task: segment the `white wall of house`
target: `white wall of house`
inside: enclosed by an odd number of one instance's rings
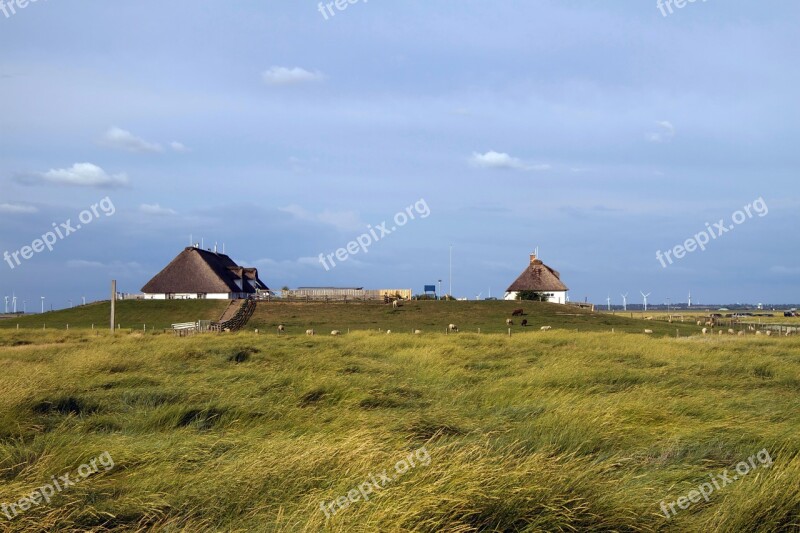
[[[552,303],[561,304],[566,304],[567,292],[565,291],[551,291],[546,293],[548,296],[548,302]],[[517,299],[518,292],[505,292],[504,300],[512,301]]]
[[[205,299],[222,300],[232,299],[236,297],[242,297],[238,294],[220,293],[209,293],[205,295]],[[183,300],[200,299],[197,293],[176,293],[168,299]],[[144,300],[167,300],[167,294],[144,294]]]

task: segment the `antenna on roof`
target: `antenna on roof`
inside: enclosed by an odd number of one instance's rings
[[[217,251],[217,242],[215,242],[214,248],[214,252],[216,255]]]
[[[204,249],[204,239],[205,238],[201,237],[201,249]]]
[[[224,256],[225,252],[225,244],[223,241],[222,248],[222,253]]]

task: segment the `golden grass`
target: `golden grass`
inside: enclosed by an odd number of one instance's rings
[[[13,503],[50,479],[108,450],[117,465],[9,521],[0,514],[0,531],[334,531],[800,531],[800,338],[651,338],[628,334],[551,332],[540,335],[384,335],[362,331],[341,337],[283,337],[248,334],[199,336],[181,339],[155,335],[94,336],[89,332],[0,332],[0,503]],[[760,469],[667,521],[658,505],[684,495],[701,482],[766,447],[775,462],[771,469]],[[430,465],[414,467],[367,502],[357,501],[328,519],[319,504],[336,499],[424,445],[430,453]]]

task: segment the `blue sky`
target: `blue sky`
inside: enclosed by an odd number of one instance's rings
[[[56,307],[106,296],[108,280],[117,278],[122,291],[135,292],[192,240],[223,244],[235,260],[258,269],[269,287],[331,285],[421,289],[441,278],[448,285],[448,249],[454,245],[453,290],[457,297],[498,296],[527,265],[529,252],[538,246],[543,260],[561,272],[574,300],[621,303],[620,293],[652,292],[651,303],[684,301],[689,290],[697,302],[800,302],[798,150],[799,3],[698,0],[664,17],[655,2],[547,1],[360,1],[325,19],[314,1],[269,2],[39,1],[0,21],[0,253],[18,251],[48,231],[108,197],[116,209],[12,268],[0,262],[0,296],[13,293],[37,310],[41,294]],[[317,261],[422,198],[431,216],[417,219],[329,271]],[[664,268],[655,253],[668,250],[761,197],[768,210]]]

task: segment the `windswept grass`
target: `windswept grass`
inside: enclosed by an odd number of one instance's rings
[[[43,484],[108,450],[116,464],[10,521],[0,514],[1,531],[394,531],[520,531],[800,531],[800,338],[649,338],[639,335],[558,331],[532,335],[389,335],[359,331],[339,338],[238,334],[176,338],[160,335],[97,335],[89,331],[18,331],[0,332],[0,504],[16,502]],[[659,503],[672,501],[765,448],[772,455],[772,468],[761,467],[667,521]],[[354,502],[329,518],[320,505],[338,498],[425,446],[431,463],[417,465],[365,501]]]

